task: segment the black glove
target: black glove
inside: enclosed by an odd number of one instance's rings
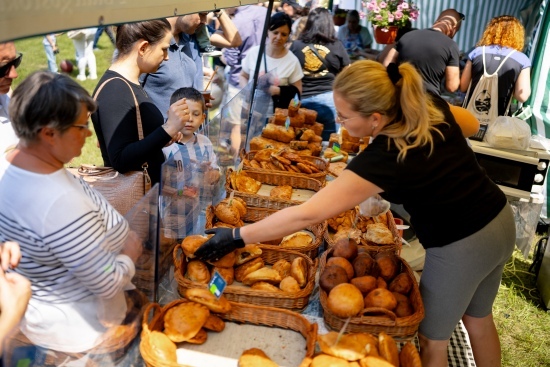
[[[195,251],[194,255],[201,260],[206,261],[216,261],[220,259],[237,248],[241,248],[245,246],[244,242],[240,237],[240,228],[235,228],[235,236],[233,236],[233,229],[229,228],[213,228],[205,231],[206,234],[214,234],[214,236],[207,241]]]

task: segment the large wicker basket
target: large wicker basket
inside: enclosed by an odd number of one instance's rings
[[[285,249],[302,253],[312,259],[317,258],[319,248],[323,242],[324,238],[326,237],[327,225],[326,220],[321,223],[307,227],[306,229],[312,233],[315,237],[313,241],[310,245],[302,247],[286,247]],[[240,218],[246,223],[251,223],[259,221],[278,211],[274,209],[252,207],[248,207],[247,212],[243,218]],[[205,229],[209,229],[212,228],[216,221],[213,206],[208,206],[205,213],[206,219]],[[269,241],[278,247],[280,241]]]
[[[388,228],[392,233],[394,238],[394,243],[391,245],[380,245],[362,240],[361,244],[369,250],[374,252],[389,251],[389,250],[393,251],[397,254],[400,254],[402,243],[401,239],[403,232],[397,229],[397,221],[402,222],[400,219],[396,220],[392,215],[391,211],[387,211],[387,222],[386,224]],[[327,230],[325,233],[325,240],[329,248],[333,247],[335,244],[332,237],[334,233],[327,228]],[[360,215],[357,211],[356,215]]]
[[[311,190],[317,192],[325,185],[316,179],[302,175],[299,175],[276,171],[256,171],[250,170],[246,172],[248,176],[263,183],[276,186],[283,185],[289,185],[294,188]],[[254,194],[247,193],[235,190],[231,186],[231,181],[230,176],[233,171],[231,168],[227,170],[225,188],[228,195],[232,193],[236,196],[242,198],[248,206],[265,208],[279,210],[290,206],[302,204],[305,201],[287,200]]]
[[[273,292],[257,290],[250,287],[234,284],[227,286],[224,292],[225,297],[231,301],[273,307],[292,309],[302,309],[307,306],[311,294],[315,284],[315,276],[318,265],[318,260],[314,261],[304,254],[268,245],[258,245],[262,250],[262,258],[266,265],[271,265],[280,259],[284,259],[292,263],[295,258],[300,257],[304,258],[307,265],[307,284],[298,292],[293,293],[283,292]],[[188,263],[180,243],[174,250],[174,262],[175,266],[174,275],[178,285],[178,290],[181,295],[185,289],[192,288],[207,288],[207,285],[191,281],[185,277]]]
[[[398,317],[391,311],[381,308],[365,308],[362,312],[360,316],[352,317],[346,329],[347,332],[365,332],[377,334],[383,331],[399,340],[407,340],[412,338],[417,333],[418,327],[424,316],[424,308],[417,282],[414,282],[409,298],[415,312],[411,315],[406,317]],[[332,329],[337,331],[341,330],[347,319],[342,319],[333,314],[327,307],[327,300],[328,296],[326,292],[320,288],[320,299],[323,310],[323,316],[326,324]],[[327,260],[332,255],[333,249],[331,248],[324,252],[320,261],[320,273],[322,274],[326,265]],[[401,268],[401,272],[406,272],[412,279],[416,279],[412,270],[405,260],[399,257]],[[373,256],[376,252],[369,251]]]
[[[306,339],[306,346],[305,357],[312,357],[314,352],[318,325],[315,323],[312,324],[300,314],[290,311],[276,308],[231,302],[231,311],[225,314],[219,314],[220,317],[229,322],[248,323],[265,326],[290,329],[300,333]],[[149,341],[149,334],[153,331],[162,331],[164,328],[164,314],[171,308],[177,305],[188,301],[183,299],[172,302],[163,307],[156,303],[150,304],[145,310],[143,318],[143,328],[141,336],[140,351],[145,362],[148,367],[187,367],[183,365],[159,359],[152,351]],[[231,338],[236,336],[227,334],[229,344],[231,342]],[[149,322],[149,316],[153,309],[153,314]],[[240,339],[245,336],[239,336]]]
[[[304,173],[294,173],[294,175],[301,176],[309,177],[317,180],[324,184],[326,180],[326,176],[328,173],[328,169],[329,163],[323,158],[311,156],[302,156],[300,157],[314,164],[321,172],[317,173],[308,174]],[[264,172],[272,172],[292,174],[290,172],[276,171],[267,170],[263,169],[244,166],[243,169],[247,171]],[[256,151],[251,151],[247,153],[241,151],[241,160],[244,159],[253,160],[255,155]]]

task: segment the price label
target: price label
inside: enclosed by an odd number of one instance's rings
[[[224,291],[227,285],[226,281],[220,274],[217,270],[215,270],[211,280],[210,281],[208,285],[208,288],[212,294],[213,294],[218,298],[220,298]]]
[[[290,119],[291,118],[287,117],[285,123],[286,130],[288,130],[290,126]]]
[[[340,152],[341,148],[340,149],[340,144],[338,143],[334,143],[332,147],[333,151],[338,152]]]

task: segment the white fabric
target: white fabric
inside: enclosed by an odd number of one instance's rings
[[[94,347],[98,342],[97,338],[105,329],[102,324],[120,323],[126,312],[126,305],[122,294],[135,273],[134,264],[128,256],[120,254],[127,237],[129,229],[127,221],[109,205],[105,198],[91,188],[82,180],[63,169],[50,174],[38,174],[11,165],[5,158],[0,157],[0,241],[10,240],[19,242],[22,253],[21,263],[16,270],[31,281],[33,294],[21,326],[22,332],[34,343],[46,348],[67,352],[80,352]],[[100,319],[106,315],[109,319]]]
[[[281,58],[272,58],[266,55],[267,63],[267,71],[270,72],[278,78],[278,82],[277,85],[284,86],[292,84],[302,79],[303,75],[302,69],[298,59],[292,52],[287,52],[287,54]],[[254,72],[259,52],[259,46],[253,46],[248,52],[242,63],[242,70],[250,76],[249,81]],[[260,67],[260,75],[265,74],[266,69],[263,56]]]
[[[17,144],[19,139],[17,137],[11,125],[11,121],[8,114],[9,96],[5,94],[0,94],[0,154],[2,155],[9,149]]]
[[[85,70],[87,65],[89,72],[90,79],[97,79],[97,72],[96,59],[93,50],[93,43],[97,28],[89,28],[84,30],[72,39],[76,52],[77,60],[77,64],[79,71],[78,78],[83,80],[86,76]]]

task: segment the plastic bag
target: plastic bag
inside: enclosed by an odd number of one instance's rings
[[[515,149],[528,149],[531,135],[530,126],[524,121],[515,117],[503,116],[499,116],[489,127],[485,137],[488,144],[496,148]]]
[[[375,217],[379,215],[383,214],[390,210],[391,204],[387,201],[383,199],[378,195],[375,195],[370,197],[366,200],[359,204],[359,208],[361,215],[368,217]]]

